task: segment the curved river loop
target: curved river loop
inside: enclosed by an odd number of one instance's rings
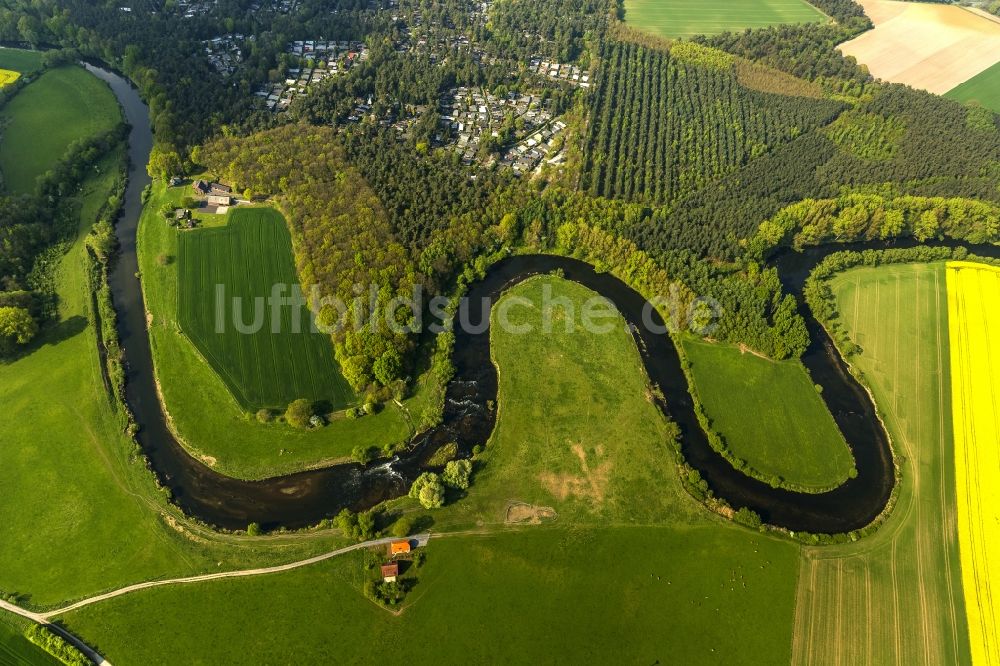
[[[453,361],[457,372],[447,388],[442,425],[416,436],[407,452],[389,462],[379,460],[369,465],[344,464],[257,481],[246,481],[220,475],[189,454],[170,432],[157,391],[136,254],[136,232],[142,209],[141,192],[151,181],[145,170],[153,140],[147,108],[136,90],[121,76],[88,64],[87,69],[109,84],[121,104],[131,129],[129,140],[129,175],[122,216],[117,226],[122,251],[109,281],[119,318],[119,335],[127,358],[126,401],[139,427],[137,438],[155,474],[184,512],[206,523],[223,529],[243,529],[253,521],[266,529],[307,527],[344,509],[363,510],[404,494],[440,445],[456,441],[463,456],[489,439],[495,424],[494,406],[498,390],[497,372],[490,358],[490,331],[471,333],[457,330]],[[737,470],[711,447],[698,422],[678,353],[670,338],[641,325],[645,299],[621,280],[574,259],[544,254],[508,257],[493,266],[469,291],[469,322],[489,321],[489,308],[505,290],[531,276],[561,270],[564,276],[610,299],[631,326],[650,382],[662,392],[661,410],[680,427],[682,452],[688,464],[700,472],[715,494],[736,508],[749,507],[767,523],[797,532],[842,533],[868,526],[883,511],[892,493],[895,475],[890,444],[868,392],[852,377],[828,335],[809,312],[803,311],[812,341],[802,360],[850,446],[858,474],[830,492],[812,494],[774,488]],[[812,248],[802,252],[784,252],[775,260],[784,288],[799,297],[809,272],[827,255],[848,249],[880,248],[887,244],[870,243]],[[996,254],[997,248],[988,247],[982,253]],[[664,324],[654,312],[654,324]],[[894,248],[915,244],[901,241]]]

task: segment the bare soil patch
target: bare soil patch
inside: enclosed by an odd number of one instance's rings
[[[520,502],[512,502],[506,509],[505,524],[522,525],[536,525],[553,520],[557,517],[557,513],[552,507],[533,505]]]

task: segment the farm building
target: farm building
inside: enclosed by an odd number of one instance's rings
[[[381,572],[383,581],[388,582],[396,582],[399,572],[399,567],[398,563],[389,563],[391,564],[381,565]]]
[[[209,206],[222,207],[230,206],[232,202],[232,197],[227,195],[209,195],[207,198],[207,202]]]
[[[209,183],[203,180],[195,180],[192,184],[192,188],[197,194],[202,195],[208,194],[211,189]]]
[[[189,219],[191,216],[191,210],[184,208],[179,208],[174,211],[174,218],[179,221]]]
[[[406,540],[399,541],[395,541],[390,544],[390,554],[394,556],[402,554],[407,554],[411,552],[410,542]]]

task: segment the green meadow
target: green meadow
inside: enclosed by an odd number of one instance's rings
[[[838,486],[848,478],[854,468],[854,462],[846,442],[804,368],[798,361],[774,361],[743,352],[736,347],[686,339],[683,344],[685,354],[690,362],[696,388],[714,430],[721,434],[731,452],[748,463],[765,480],[778,477],[795,487],[818,491]]]
[[[741,31],[747,28],[759,28],[773,25],[817,22],[828,20],[821,11],[804,0],[625,0],[625,22],[634,27],[667,38],[682,38],[697,35],[712,35],[730,31]]]
[[[46,72],[25,87],[0,110],[0,126],[4,127],[0,145],[0,169],[5,190],[14,193],[31,193],[36,185],[36,179],[55,166],[65,155],[71,143],[76,140],[94,136],[112,128],[120,119],[119,106],[107,85],[78,66],[66,66]]]
[[[370,663],[402,658],[413,663],[518,663],[540,653],[557,662],[735,664],[751,653],[761,663],[789,663],[799,547],[737,526],[706,510],[683,491],[669,446],[670,429],[648,396],[638,351],[622,324],[603,335],[557,326],[548,334],[520,335],[493,326],[493,357],[499,369],[498,426],[485,451],[476,458],[472,488],[443,509],[427,512],[408,499],[392,503],[389,513],[406,512],[434,531],[417,584],[398,614],[372,604],[362,595],[362,554],[353,554],[289,573],[144,591],[75,611],[60,619],[115,663]],[[593,293],[581,286],[548,275],[516,286],[510,293],[540,303],[542,284],[552,283],[554,300],[565,296],[579,304]],[[511,309],[510,323],[540,324],[541,307]],[[512,505],[536,510],[541,524],[512,524]]]
[[[329,336],[313,330],[309,308],[278,307],[275,311],[268,305],[273,285],[285,285],[279,296],[290,297],[292,286],[298,284],[293,259],[290,235],[281,214],[271,208],[234,209],[226,226],[185,231],[179,235],[179,319],[181,327],[245,409],[254,410],[264,407],[282,409],[298,398],[331,402],[331,409],[341,409],[355,398],[338,370]]]
[[[220,472],[242,478],[262,478],[345,460],[356,446],[382,448],[386,444],[407,441],[414,433],[410,424],[430,405],[430,393],[423,381],[418,378],[413,395],[402,401],[402,408],[390,402],[378,413],[358,419],[345,418],[343,412],[332,414],[332,420],[324,427],[304,432],[280,422],[262,424],[238,402],[227,385],[181,328],[178,311],[180,278],[178,261],[180,236],[191,233],[168,226],[158,211],[164,205],[179,206],[190,191],[189,186],[169,188],[157,182],[140,220],[137,247],[145,303],[150,315],[150,338],[157,378],[174,429],[187,449]],[[197,214],[199,225],[209,228],[194,231],[200,233],[227,225],[228,216]]]
[[[42,64],[42,52],[19,49],[0,47],[0,69],[5,69],[10,70],[24,74],[29,74],[41,68]]]

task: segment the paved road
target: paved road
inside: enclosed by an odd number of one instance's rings
[[[355,544],[310,558],[278,566],[217,573],[140,583],[82,600],[55,610],[39,613],[33,612],[0,599],[0,608],[29,619],[47,627],[65,638],[98,664],[105,666],[112,666],[109,662],[94,651],[80,640],[61,627],[52,623],[52,618],[87,606],[141,590],[162,586],[194,583],[222,579],[263,575],[284,572],[318,563],[360,549],[382,545],[399,539],[395,537],[388,537]],[[410,541],[416,541],[419,548],[425,546],[431,537],[429,533],[410,537]]]

